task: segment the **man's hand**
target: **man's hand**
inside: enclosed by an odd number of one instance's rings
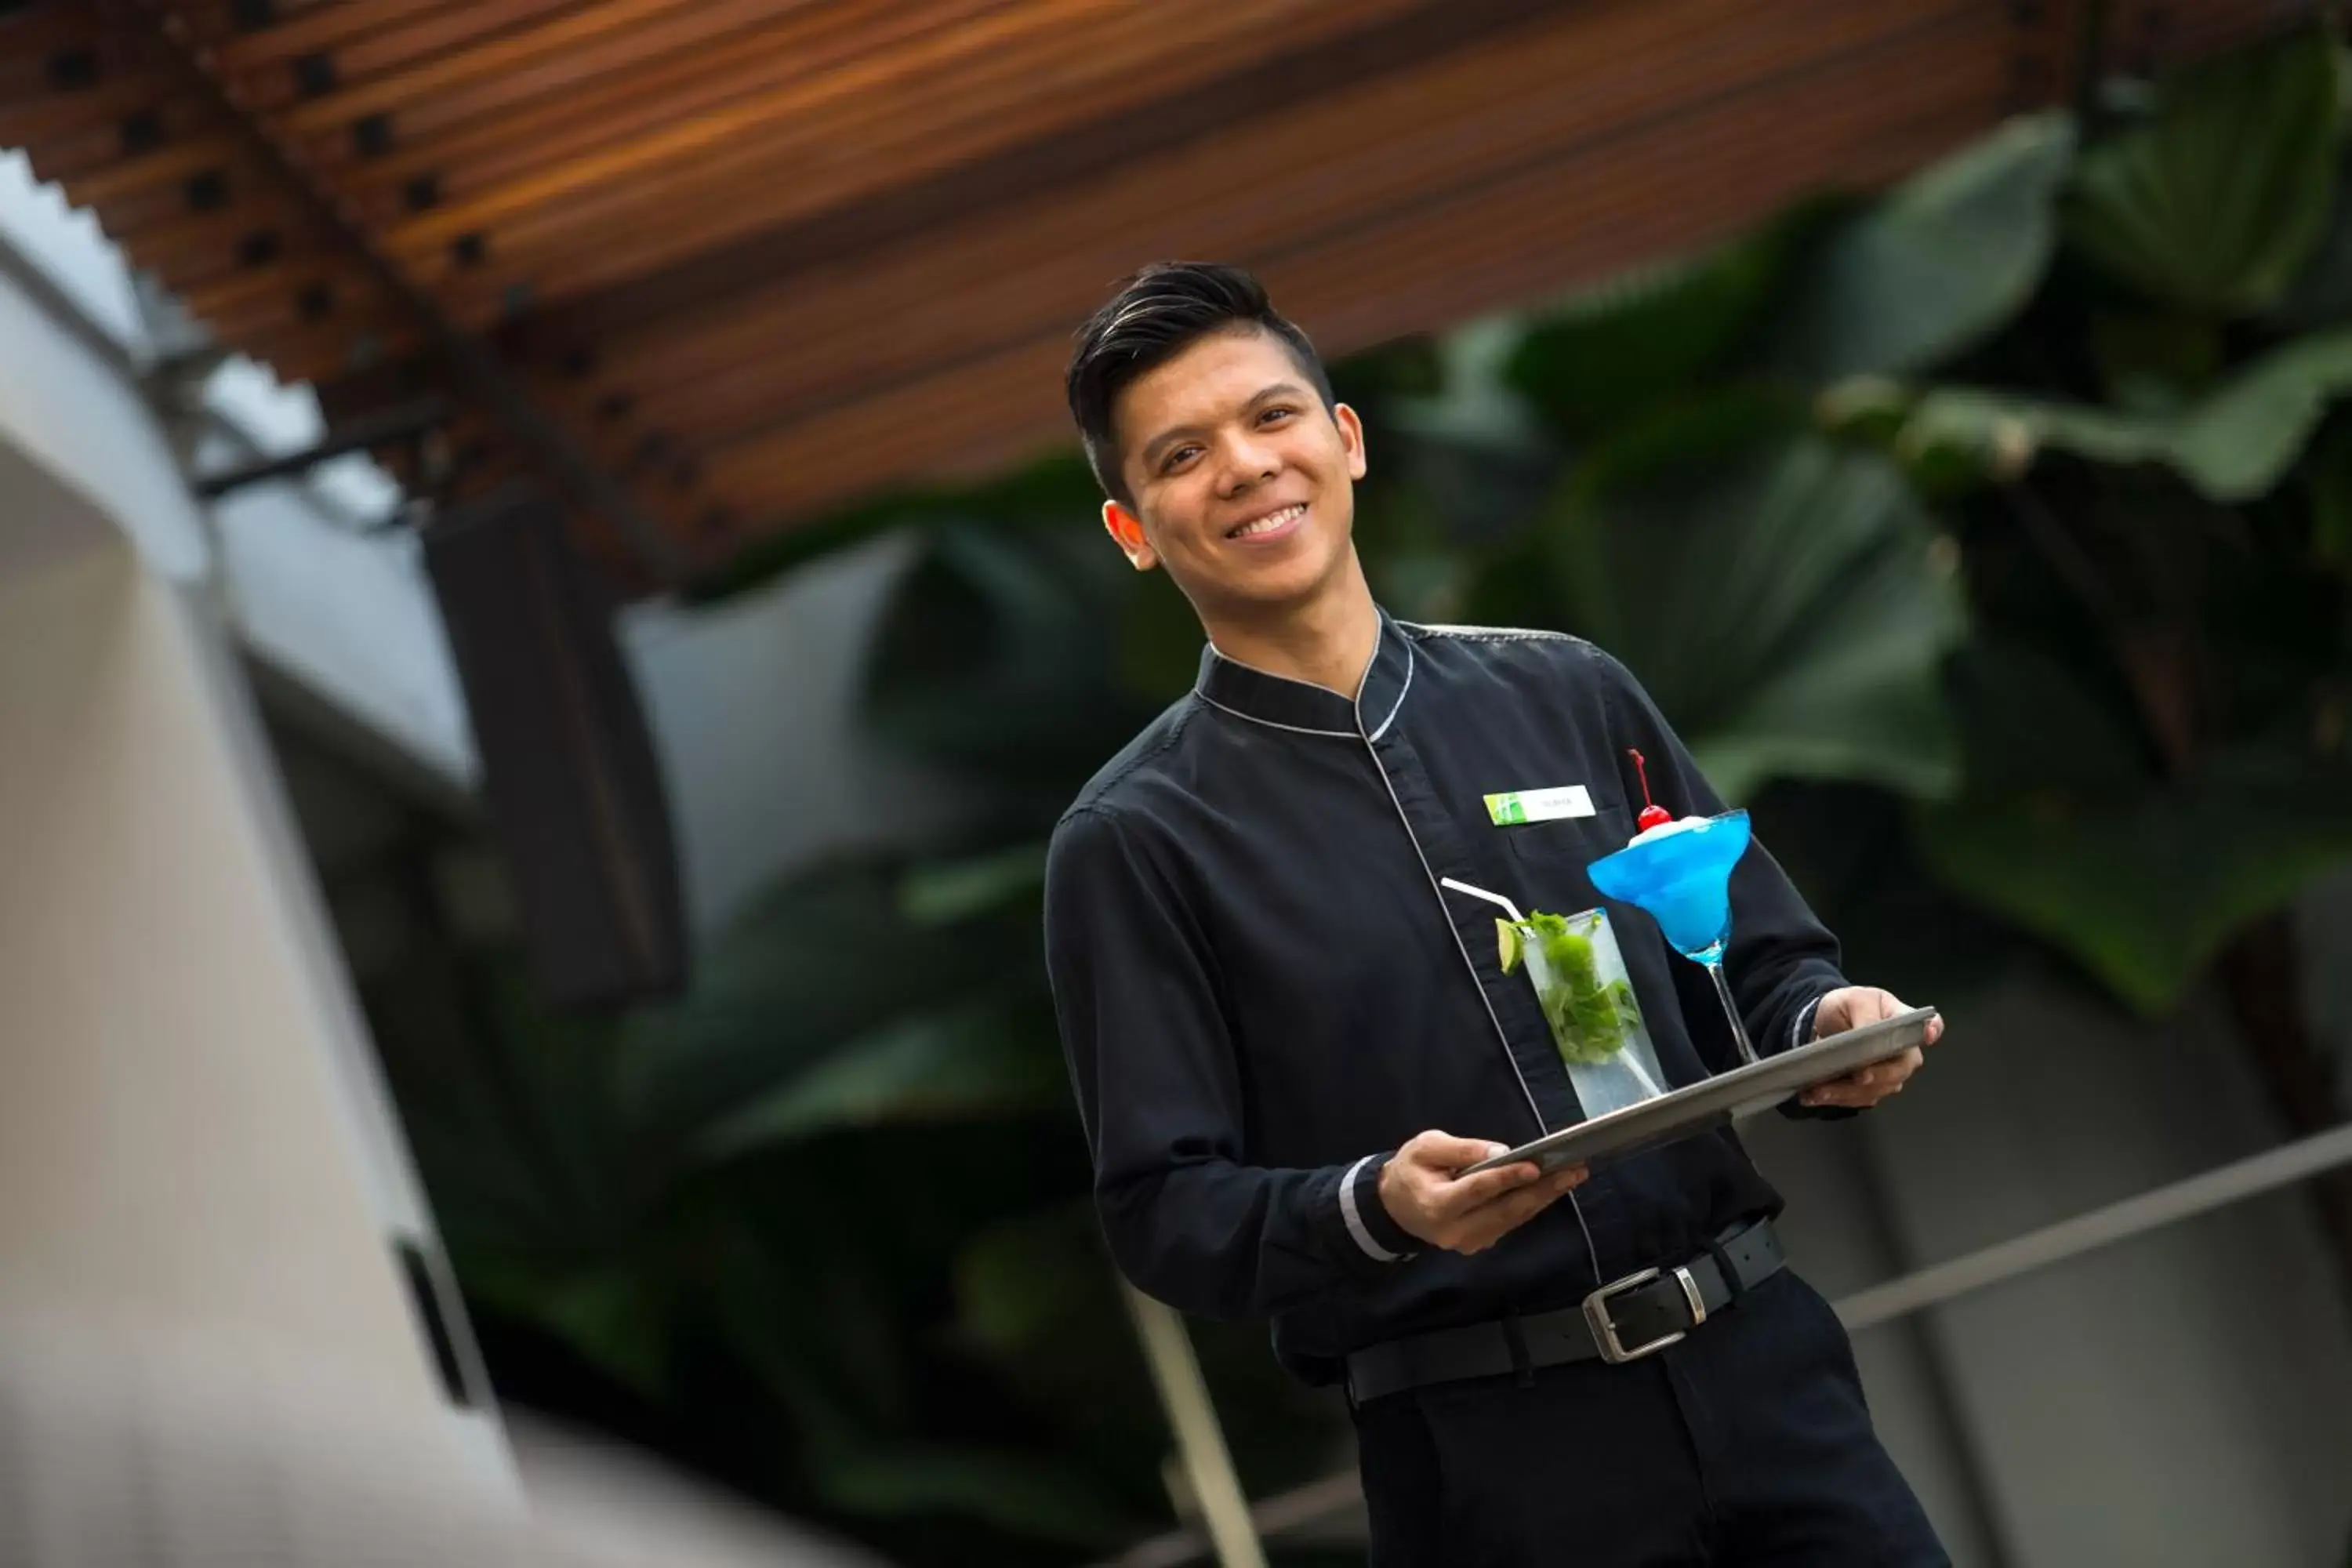
[[[1923,1049],[1916,1047],[1899,1056],[1811,1088],[1800,1098],[1804,1105],[1866,1109],[1900,1091],[1923,1062]],[[1885,989],[1856,986],[1833,990],[1822,997],[1814,1014],[1814,1037],[1817,1040],[1908,1011],[1905,1004]],[[1943,1021],[1939,1016],[1928,1023],[1925,1044],[1932,1046],[1942,1037]]]
[[[1533,1162],[1523,1162],[1466,1177],[1456,1177],[1456,1171],[1507,1151],[1507,1145],[1428,1131],[1409,1140],[1379,1173],[1378,1195],[1389,1214],[1409,1234],[1437,1247],[1467,1255],[1486,1250],[1586,1179],[1589,1168],[1579,1164],[1544,1174]]]

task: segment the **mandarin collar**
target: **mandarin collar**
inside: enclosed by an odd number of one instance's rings
[[[1414,657],[1411,641],[1385,612],[1381,613],[1379,638],[1358,695],[1354,700],[1326,687],[1266,672],[1225,656],[1212,644],[1204,648],[1195,693],[1213,707],[1274,728],[1354,740],[1377,740],[1390,728],[1401,710],[1411,683]]]

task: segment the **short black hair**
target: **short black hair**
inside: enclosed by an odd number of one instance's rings
[[[1286,347],[1329,410],[1336,404],[1328,374],[1305,332],[1273,308],[1263,285],[1244,268],[1224,264],[1171,261],[1149,265],[1129,278],[1079,329],[1066,374],[1066,393],[1095,476],[1107,496],[1129,502],[1122,477],[1113,423],[1115,401],[1126,386],[1206,335],[1237,329],[1263,331]]]

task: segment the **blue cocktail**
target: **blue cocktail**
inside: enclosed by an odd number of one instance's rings
[[[1748,812],[1737,810],[1646,837],[1591,864],[1587,870],[1594,887],[1604,895],[1633,905],[1653,916],[1672,947],[1707,968],[1744,1062],[1757,1060],[1722,970],[1730,933],[1729,877],[1752,839]]]

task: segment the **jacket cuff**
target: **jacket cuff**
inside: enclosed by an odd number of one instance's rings
[[[1812,1029],[1819,1006],[1826,995],[1824,992],[1809,1002],[1800,1010],[1793,1020],[1788,1041],[1783,1048],[1792,1050],[1812,1040]]]
[[[1856,1108],[1834,1106],[1809,1106],[1791,1097],[1781,1102],[1778,1110],[1784,1118],[1794,1120],[1834,1121],[1849,1119],[1862,1113]],[[1791,1049],[1811,1041],[1817,1011],[1829,991],[1824,990],[1803,1006],[1795,1016],[1785,1048]]]
[[[1382,1153],[1360,1159],[1342,1177],[1339,1193],[1342,1217],[1353,1245],[1367,1258],[1381,1263],[1399,1262],[1414,1256],[1420,1244],[1391,1217],[1378,1195],[1379,1178],[1391,1153]]]

